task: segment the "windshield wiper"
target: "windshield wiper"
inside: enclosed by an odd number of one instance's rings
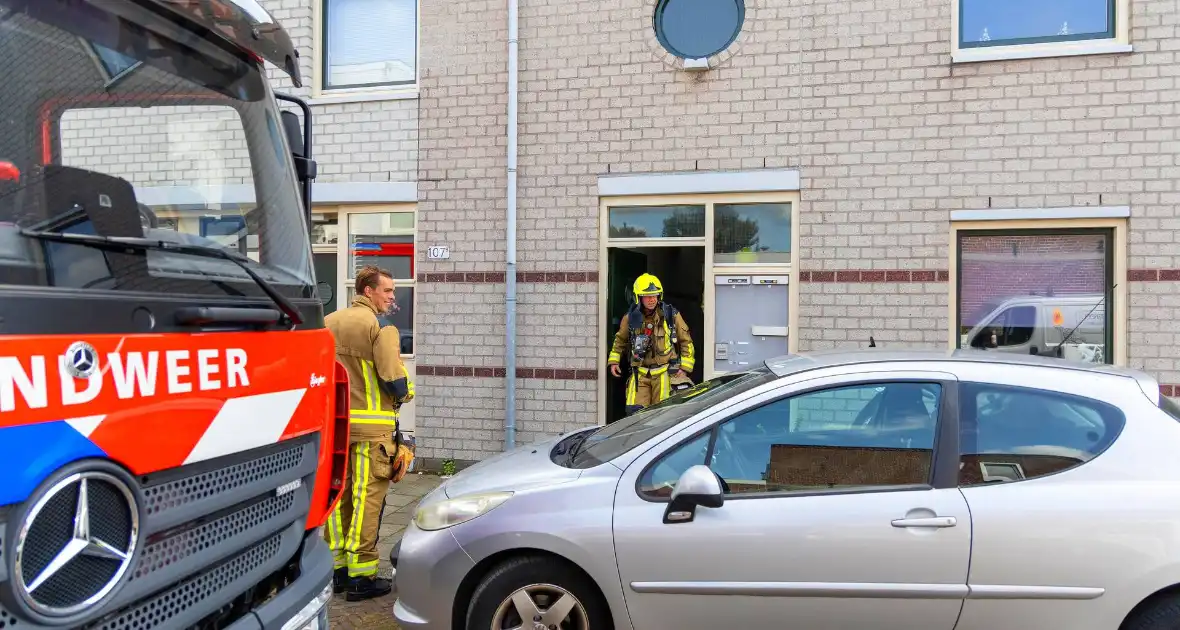
[[[136,237],[117,237],[23,229],[20,233],[26,237],[39,240],[86,246],[104,250],[121,252],[132,251],[165,251],[205,258],[226,260],[235,264],[244,271],[271,300],[286,317],[288,325],[298,325],[304,323],[297,308],[264,279],[249,267],[254,261],[245,256],[225,250],[215,248]]]
[[[567,461],[572,463],[577,456],[581,451],[591,434],[596,433],[598,429],[590,429],[579,435],[573,437],[573,443],[569,446]]]

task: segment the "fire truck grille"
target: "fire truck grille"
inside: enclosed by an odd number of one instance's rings
[[[272,496],[234,512],[196,526],[183,529],[180,532],[148,545],[135,568],[130,580],[140,579],[186,558],[202,553],[238,536],[290,510],[296,497],[293,492],[278,496]]]
[[[198,501],[267,479],[283,476],[301,463],[303,456],[303,446],[299,445],[234,465],[171,481],[145,488],[146,512],[149,516],[188,505],[193,502]]]
[[[177,584],[170,589],[154,597],[144,600],[112,617],[87,627],[87,630],[141,630],[147,628],[162,628],[173,627],[171,620],[184,612],[203,605],[207,599],[213,596],[253,568],[271,562],[282,547],[282,535],[274,535],[240,554],[203,573]]]
[[[139,477],[142,498],[135,556],[122,579],[117,579],[121,565],[102,558],[78,558],[36,588],[37,603],[48,608],[80,607],[83,612],[69,627],[110,630],[144,630],[148,628],[222,627],[246,612],[230,604],[254,593],[254,586],[288,570],[303,540],[319,456],[319,434],[310,434],[272,445]],[[0,584],[20,577],[25,585],[33,582],[71,540],[80,492],[72,486],[47,499],[29,531],[19,575],[3,572],[14,565],[0,561]],[[89,527],[92,535],[124,550],[131,536],[132,518],[125,496],[102,480],[92,479],[88,482]],[[27,614],[0,605],[0,630],[41,627],[15,615]],[[88,601],[107,584],[117,585],[98,601]],[[0,533],[12,534],[11,523],[0,523]],[[211,614],[218,619],[212,626],[202,625]],[[0,543],[0,553],[7,554],[6,546]]]

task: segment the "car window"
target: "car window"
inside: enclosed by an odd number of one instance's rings
[[[1057,473],[1085,463],[1105,450],[1121,432],[1126,420],[1120,410],[1104,402],[1037,389],[963,382],[960,400],[960,486],[1024,480]]]
[[[646,470],[639,483],[640,492],[655,499],[669,497],[680,474],[693,465],[705,463],[724,480],[727,494],[739,494],[903,486],[928,483],[941,401],[941,386],[935,383],[896,382],[847,386],[815,391],[780,399],[740,414],[664,455]],[[709,437],[716,436],[711,451],[706,453]]]
[[[1161,394],[1159,402],[1159,407],[1166,413],[1175,420],[1180,421],[1180,404],[1168,397]]]
[[[1016,306],[1005,310],[994,318],[973,341],[972,345],[978,348],[991,347],[991,334],[995,335],[996,347],[1007,347],[1023,345],[1031,340],[1036,326],[1036,306]]]
[[[567,465],[572,468],[589,468],[618,457],[662,432],[719,402],[774,380],[776,376],[764,366],[753,370],[726,374],[703,382],[689,389],[678,392],[672,396],[633,415],[606,426],[590,434],[583,445],[579,447]]]

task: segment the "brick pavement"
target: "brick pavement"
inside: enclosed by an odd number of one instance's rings
[[[379,573],[387,578],[390,574],[388,554],[412,518],[414,509],[421,498],[440,483],[440,477],[428,474],[411,474],[400,482],[391,486],[382,520],[378,545],[380,565]],[[398,625],[393,621],[392,612],[395,596],[391,595],[362,602],[348,603],[342,594],[334,596],[329,606],[330,627],[334,630],[398,630]]]

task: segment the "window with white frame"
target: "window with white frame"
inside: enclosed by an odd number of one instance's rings
[[[329,90],[355,88],[401,87],[415,85],[417,78],[418,16],[417,0],[323,0],[322,42],[323,56],[322,89]]]
[[[347,286],[346,293],[346,303],[350,303],[355,295],[356,271],[368,265],[374,265],[390,272],[394,277],[394,301],[389,311],[379,316],[383,324],[395,326],[401,336],[401,354],[412,355],[414,351],[413,339],[414,319],[415,272],[414,250],[415,238],[415,212],[411,210],[369,213],[347,214],[348,253],[346,265]]]
[[[984,53],[989,49],[993,50],[1016,47],[1052,54],[1054,49],[1075,48],[1094,43],[1118,43],[1120,39],[1120,20],[1125,20],[1125,16],[1120,15],[1121,0],[970,0],[951,0],[958,3],[958,50]]]

